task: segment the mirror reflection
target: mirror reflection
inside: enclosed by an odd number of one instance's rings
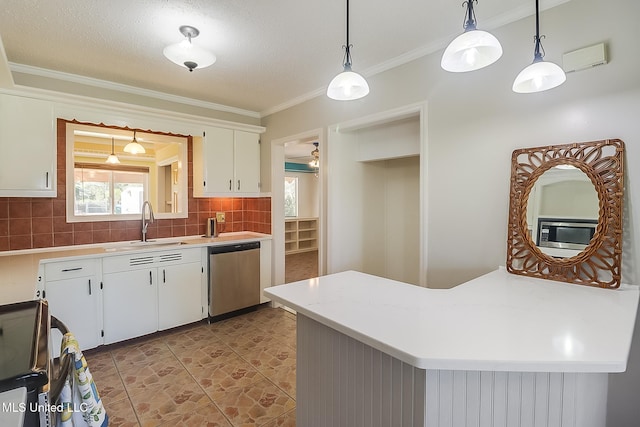
[[[85,221],[139,219],[143,203],[148,200],[152,205],[157,218],[186,218],[188,214],[187,203],[187,137],[160,134],[128,130],[67,123],[67,148],[72,157],[66,163],[72,167],[67,172],[67,216],[69,221]]]
[[[529,195],[526,214],[528,233],[533,242],[543,253],[558,258],[565,258],[577,255],[587,247],[593,237],[598,223],[599,205],[598,197],[595,187],[587,175],[580,169],[570,165],[558,165],[547,170],[537,179]]]

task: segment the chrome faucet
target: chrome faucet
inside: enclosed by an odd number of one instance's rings
[[[149,223],[153,223],[154,221],[154,216],[152,206],[150,202],[149,201],[145,201],[142,206],[142,242],[146,242],[147,240],[146,233],[147,235],[147,230]],[[146,209],[145,209],[148,205],[149,217],[149,218],[147,222],[145,218],[145,213]]]

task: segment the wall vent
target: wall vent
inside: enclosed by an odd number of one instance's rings
[[[578,71],[590,68],[607,63],[606,48],[604,42],[599,44],[569,52],[563,55],[563,68],[566,73]]]

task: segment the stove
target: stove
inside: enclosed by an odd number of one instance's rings
[[[51,422],[49,416],[50,362],[49,349],[50,317],[47,303],[43,299],[0,306],[0,426],[6,427],[21,426],[49,426]]]

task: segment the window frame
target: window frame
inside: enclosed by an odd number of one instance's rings
[[[72,213],[75,218],[100,218],[100,220],[117,220],[124,217],[128,219],[139,217],[141,212],[129,214],[119,214],[114,212],[116,203],[115,196],[116,185],[115,174],[119,172],[128,173],[137,173],[142,174],[141,178],[143,190],[143,200],[147,200],[149,193],[149,169],[145,167],[133,167],[125,165],[107,165],[91,163],[75,163],[74,168],[74,177],[73,182],[74,190],[73,211]],[[111,213],[93,214],[77,214],[76,209],[75,186],[76,182],[75,177],[75,172],[79,169],[83,169],[89,171],[94,171],[107,172],[109,175],[109,193],[108,197],[110,202],[111,209]]]

